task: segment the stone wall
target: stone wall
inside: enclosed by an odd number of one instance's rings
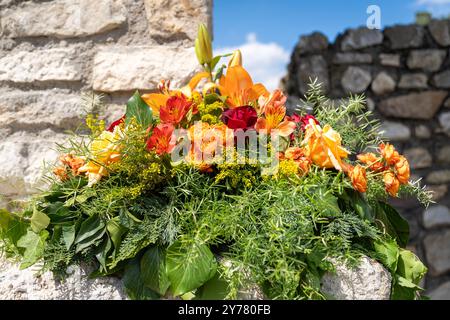
[[[395,205],[401,208],[404,215],[409,221],[411,226],[411,237],[410,248],[418,254],[429,267],[429,272],[424,285],[431,296],[450,299],[450,195],[448,191],[450,180],[450,39],[450,20],[434,20],[428,26],[408,25],[399,25],[387,28],[382,31],[363,28],[348,30],[339,36],[334,43],[330,43],[324,35],[318,32],[301,37],[293,53],[288,74],[283,82],[292,102],[304,94],[310,77],[317,77],[323,84],[328,95],[333,98],[347,97],[349,93],[366,93],[369,108],[382,120],[386,138],[392,141],[409,158],[412,168],[413,178],[423,177],[423,181],[434,193],[436,204],[425,210],[414,200],[396,201]]]
[[[104,93],[107,108],[99,111],[102,117],[109,121],[120,116],[124,109],[123,105],[135,89],[145,91],[154,90],[161,79],[171,79],[174,87],[186,82],[198,65],[193,47],[198,24],[203,21],[211,27],[212,9],[212,0],[35,0],[31,1],[15,0],[0,0],[0,205],[5,207],[7,200],[24,197],[35,190],[43,161],[54,161],[57,153],[52,150],[54,143],[64,141],[67,136],[64,131],[78,128],[82,121],[83,110],[80,98],[81,92],[91,92]]]

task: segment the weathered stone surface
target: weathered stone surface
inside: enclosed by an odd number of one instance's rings
[[[428,82],[428,78],[426,74],[420,73],[413,73],[409,74],[403,74],[398,85],[399,88],[404,89],[424,89],[428,87],[427,82]]]
[[[400,25],[384,29],[384,35],[390,40],[392,49],[397,49],[416,48],[422,46],[424,37],[424,28],[419,26],[408,25],[400,26]]]
[[[422,69],[426,71],[430,71],[433,72],[439,70],[447,54],[445,50],[429,49],[423,50],[415,50],[411,51],[409,55],[407,60],[407,64],[408,68],[413,69]]]
[[[376,106],[374,100],[370,98],[367,98],[366,103],[368,111],[369,110],[373,112],[376,108]]]
[[[31,91],[9,90],[0,90],[0,127],[10,128],[14,131],[24,130],[29,131],[33,131],[51,128],[61,130],[76,129],[82,122],[81,118],[84,112],[79,95],[65,92],[61,90],[54,89],[47,91]]]
[[[76,81],[81,80],[81,69],[72,49],[66,48],[59,48],[57,49],[38,50],[30,52],[23,51],[0,58],[0,81],[9,81],[21,83],[25,83],[37,81]]]
[[[440,184],[449,183],[450,181],[450,170],[437,170],[439,171],[434,171],[427,175],[426,180],[428,183],[433,184]]]
[[[126,295],[122,283],[119,278],[111,277],[104,277],[92,279],[87,278],[93,269],[87,266],[78,267],[74,266],[69,267],[68,272],[69,276],[62,281],[56,280],[51,272],[46,272],[41,275],[37,275],[32,269],[19,270],[19,266],[8,262],[0,257],[0,300],[119,300],[126,299]]]
[[[328,38],[323,34],[319,32],[315,32],[309,35],[304,35],[300,37],[300,40],[297,46],[297,50],[298,49],[300,54],[313,53],[319,52],[328,48]]]
[[[195,40],[199,23],[205,23],[212,30],[211,13],[212,5],[210,0],[197,0],[183,1],[161,0],[144,0],[150,34],[154,39],[167,41],[188,39],[191,42]]]
[[[353,29],[349,30],[343,38],[341,45],[341,49],[344,51],[348,51],[356,49],[360,49],[380,44],[383,42],[383,35],[381,31],[375,29],[361,28]]]
[[[432,164],[432,157],[428,151],[424,148],[412,148],[411,149],[407,149],[404,153],[409,162],[412,169],[421,169],[430,167]]]
[[[358,67],[350,66],[345,72],[342,77],[341,84],[343,88],[346,92],[355,93],[361,93],[365,91],[371,83],[372,79],[370,72]]]
[[[431,275],[436,276],[441,275],[449,271],[450,271],[450,249],[449,245],[450,241],[450,230],[446,230],[446,231],[434,234],[429,235],[425,237],[424,242],[425,250],[430,272]]]
[[[431,300],[450,300],[450,281],[448,281],[444,283],[437,288],[433,290],[426,294],[426,295],[430,297]]]
[[[439,122],[445,134],[446,133],[449,137],[450,135],[450,112],[444,112],[439,115]]]
[[[433,84],[438,87],[441,88],[443,88],[450,89],[450,70],[446,70],[437,74],[433,77]]]
[[[351,52],[345,53],[340,53],[340,52],[335,55],[333,59],[333,63],[338,65],[345,64],[368,64],[372,63],[373,60],[371,55],[370,54],[362,53],[355,53]]]
[[[441,227],[450,226],[450,211],[448,207],[441,205],[435,205],[431,207],[424,211],[423,216],[423,223],[424,227],[428,229],[436,227]]]
[[[336,274],[327,273],[322,277],[322,291],[329,299],[344,300],[389,300],[391,291],[391,275],[381,264],[370,258],[366,257],[362,257],[360,265],[353,270],[346,267],[343,264],[335,263],[336,269]]]
[[[405,141],[410,139],[411,135],[411,130],[405,125],[401,123],[389,121],[384,121],[382,124],[381,130],[383,131],[383,138],[390,141]]]
[[[385,72],[380,72],[375,78],[372,83],[371,87],[373,92],[378,95],[383,95],[391,92],[395,90],[396,84],[395,80],[387,73]]]
[[[389,54],[383,53],[379,55],[379,57],[381,65],[386,66],[395,67],[399,67],[401,66],[400,55],[398,54]]]
[[[443,163],[450,163],[450,145],[448,145],[443,147],[438,151],[437,158],[438,162]]]
[[[0,30],[3,29],[6,34],[13,38],[20,37],[31,37],[46,36],[62,38],[78,37],[97,34],[112,30],[120,26],[126,22],[126,11],[121,0],[58,0],[49,2],[39,3],[28,2],[21,6],[11,9],[7,9],[0,13]]]
[[[387,99],[382,101],[379,106],[379,110],[383,115],[391,117],[428,120],[434,117],[434,116],[441,106],[447,95],[447,91],[426,91],[428,92],[413,93]]]
[[[433,201],[438,201],[445,197],[447,195],[448,189],[447,185],[428,185],[427,184],[426,189],[431,191],[433,192],[432,199],[433,197]]]
[[[444,106],[446,108],[450,108],[450,98],[449,98],[445,101]]]
[[[328,65],[326,61],[323,56],[319,55],[312,55],[314,56],[305,57],[300,60],[299,67],[297,72],[297,76],[298,80],[299,90],[301,94],[305,94],[309,88],[308,85],[310,82],[310,78],[312,79],[317,78],[319,83],[322,83],[322,87],[325,92],[328,92],[329,84]]]
[[[428,26],[428,28],[432,36],[436,42],[442,46],[450,46],[450,21],[447,19],[443,20],[432,20]]]
[[[415,136],[420,139],[427,139],[431,137],[431,132],[429,128],[425,125],[418,125],[415,129]]]
[[[137,89],[155,89],[161,79],[170,79],[172,87],[176,88],[186,84],[196,71],[198,64],[193,48],[165,47],[162,51],[161,47],[143,46],[141,47],[122,47],[108,48],[97,53],[94,59],[93,74],[93,86],[94,90],[106,92],[121,91],[129,91]]]

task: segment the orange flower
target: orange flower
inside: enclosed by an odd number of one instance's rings
[[[268,96],[268,90],[261,84],[254,84],[248,72],[240,65],[236,65],[228,68],[227,73],[220,78],[218,88],[221,94],[227,97],[227,103],[231,108],[253,104],[257,101],[260,96]]]
[[[155,150],[156,154],[160,155],[172,152],[176,144],[176,138],[174,134],[173,135],[174,129],[174,125],[170,124],[160,124],[156,126],[153,130],[151,137],[147,141],[147,150]]]
[[[392,165],[394,165],[399,159],[399,153],[395,150],[394,146],[388,143],[388,144],[381,143],[379,147],[380,151],[380,153],[387,163],[387,164]]]
[[[304,149],[297,147],[291,147],[285,150],[284,157],[287,159],[293,160],[297,160],[305,156],[305,152]]]
[[[287,149],[286,150],[284,154],[280,153],[279,153],[278,157],[280,160],[289,159],[287,160],[292,160],[298,165],[299,169],[303,174],[307,174],[309,171],[311,164],[311,159],[305,156],[305,150],[301,148],[297,147],[291,147]]]
[[[311,159],[314,164],[324,168],[334,168],[340,171],[343,171],[343,163],[342,159],[347,157],[350,152],[341,146],[342,141],[341,136],[328,125],[325,125],[323,129],[310,118],[309,123],[306,127],[305,137],[302,143],[305,147],[306,155]]]
[[[394,173],[390,171],[384,173],[383,180],[385,184],[386,191],[393,197],[395,197],[397,196],[400,185],[400,183],[398,179],[396,178]]]
[[[377,172],[381,172],[387,170],[387,168],[383,165],[382,160],[379,156],[378,158],[374,153],[368,153],[364,154],[361,154],[357,156],[358,160],[364,164],[366,164],[372,171]]]
[[[259,97],[258,101],[259,107],[259,112],[264,115],[266,107],[271,105],[275,107],[280,107],[285,106],[287,99],[287,98],[283,93],[281,90],[277,89],[273,92],[272,92],[268,98],[264,96],[263,95]]]
[[[410,176],[410,168],[409,164],[407,160],[404,156],[400,156],[399,159],[395,165],[395,169],[396,173],[395,174],[397,178],[401,184],[407,184],[409,180]]]
[[[288,136],[295,130],[296,126],[294,122],[284,119],[286,114],[286,110],[285,106],[277,104],[274,104],[265,106],[264,114],[265,118],[259,118],[255,124],[255,128],[258,132],[260,131],[264,131],[269,135],[273,130],[277,130],[279,134],[284,137]]]
[[[77,175],[79,174],[78,169],[85,165],[85,161],[83,158],[74,156],[73,154],[64,154],[66,155],[61,155],[59,159],[63,165],[70,167],[71,170],[73,175]]]
[[[63,182],[68,180],[69,178],[66,168],[62,166],[58,166],[53,169],[53,174],[57,176]]]
[[[362,166],[358,165],[349,168],[348,173],[349,176],[353,185],[354,189],[364,194],[367,190],[367,182],[366,171]]]
[[[179,124],[184,118],[188,112],[192,105],[192,102],[188,101],[182,93],[180,96],[172,96],[167,100],[165,105],[160,108],[160,119],[162,123],[169,123],[175,125]]]

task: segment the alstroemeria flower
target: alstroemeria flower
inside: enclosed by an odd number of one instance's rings
[[[88,186],[91,186],[99,181],[103,176],[107,176],[108,174],[107,166],[112,164],[120,160],[121,154],[120,155],[121,146],[119,142],[123,137],[123,132],[118,125],[116,126],[113,132],[105,131],[100,134],[91,144],[89,147],[90,155],[92,160],[90,161],[82,167],[77,170],[81,173],[85,172],[89,180]]]
[[[261,95],[258,100],[259,108],[259,112],[264,115],[266,107],[269,106],[280,107],[285,106],[287,99],[287,98],[281,90],[277,89],[271,93],[268,97]]]
[[[257,115],[256,111],[253,107],[249,106],[242,106],[233,109],[229,109],[223,112],[222,115],[221,120],[226,124],[228,128],[235,130],[240,129],[245,130],[254,128],[254,126],[257,120]]]
[[[175,125],[179,124],[184,118],[188,112],[192,105],[192,102],[187,100],[183,94],[179,96],[172,96],[166,101],[166,105],[161,107],[159,111],[160,111],[159,116],[162,123],[169,123]]]
[[[286,110],[285,106],[276,104],[277,105],[266,105],[264,114],[265,118],[259,118],[256,123],[255,128],[258,132],[264,131],[269,135],[273,130],[277,130],[280,136],[286,137],[290,135],[294,131],[296,126],[294,122],[285,119]]]
[[[325,125],[323,129],[310,118],[309,123],[306,127],[305,137],[302,143],[305,147],[308,157],[317,165],[324,168],[334,168],[340,171],[343,171],[343,158],[347,158],[350,152],[342,147],[342,140],[340,134],[332,129],[330,125]]]
[[[122,122],[123,124],[126,118],[126,115],[123,115],[122,117],[115,121],[111,123],[109,127],[108,126],[107,131],[112,132],[113,132],[115,127],[122,124]]]
[[[170,124],[160,124],[156,126],[153,130],[151,137],[147,141],[147,150],[155,150],[156,154],[160,155],[172,152],[175,147],[176,143],[176,138],[174,134],[174,125]]]

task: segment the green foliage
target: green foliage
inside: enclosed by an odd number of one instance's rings
[[[134,95],[131,97],[127,103],[126,114],[126,124],[129,124],[134,118],[138,124],[144,129],[148,128],[152,123],[153,119],[152,110],[144,101],[137,90]]]

